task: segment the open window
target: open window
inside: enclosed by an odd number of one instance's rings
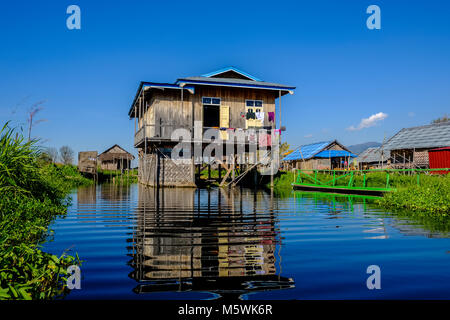
[[[220,125],[220,102],[221,102],[220,98],[203,97],[202,99],[203,107],[203,126],[206,127],[219,127]]]

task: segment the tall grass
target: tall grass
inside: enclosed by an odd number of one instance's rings
[[[25,141],[23,136],[5,124],[0,131],[0,299],[49,299],[63,295],[68,292],[64,281],[66,275],[66,270],[69,265],[79,263],[78,258],[69,256],[64,253],[59,257],[42,251],[39,246],[48,235],[48,225],[57,215],[65,213],[68,203],[66,196],[70,189],[77,185],[89,183],[87,179],[80,176],[74,167],[40,163],[41,149],[36,145],[36,141]]]

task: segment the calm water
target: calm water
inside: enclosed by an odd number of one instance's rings
[[[374,206],[369,199],[311,193],[292,192],[280,197],[261,190],[241,189],[230,190],[216,189],[159,189],[146,188],[136,185],[124,186],[101,185],[78,189],[72,194],[73,202],[66,217],[57,219],[52,225],[54,236],[45,246],[46,250],[59,255],[66,249],[78,253],[83,262],[81,290],[73,290],[66,299],[215,299],[223,297],[248,299],[450,299],[450,226],[431,220],[419,220],[386,213]],[[366,285],[368,265],[378,265],[381,269],[381,290],[368,290]]]

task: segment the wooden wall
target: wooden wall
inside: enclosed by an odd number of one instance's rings
[[[164,125],[170,125],[176,128],[184,127],[188,128],[192,128],[192,105],[194,105],[194,117],[195,121],[203,121],[203,110],[202,97],[214,97],[221,98],[221,105],[229,106],[230,110],[230,128],[245,128],[245,117],[241,117],[241,112],[245,112],[245,100],[262,100],[265,117],[263,126],[271,126],[272,123],[268,121],[268,112],[275,112],[275,100],[278,96],[277,92],[267,90],[251,89],[201,86],[196,88],[194,95],[185,90],[183,94],[183,103],[181,103],[181,91],[168,89],[164,90],[153,89],[146,92],[146,102],[148,106],[144,116],[148,124],[157,125],[161,123]],[[143,121],[139,121],[139,127],[143,125]],[[276,113],[275,120],[277,121],[278,115]]]

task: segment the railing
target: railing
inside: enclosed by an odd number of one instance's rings
[[[184,129],[188,131],[192,134],[192,127],[188,126],[181,126],[178,124],[173,124],[167,123],[165,124],[150,124],[144,125],[135,133],[134,142],[135,146],[144,142],[144,138],[150,139],[167,140],[171,140],[172,134],[176,129]],[[261,138],[264,134],[266,137],[266,146],[271,146],[272,144],[271,139],[267,139],[267,135],[271,135],[272,130],[268,129],[264,129],[264,133],[255,129],[231,129],[222,130],[216,127],[202,127],[202,142],[210,142],[216,139],[221,139],[221,132],[231,133],[231,130],[236,133],[238,132],[233,130],[241,130],[244,135],[243,143],[248,144],[252,143],[261,144]],[[209,134],[205,135],[206,131]],[[226,142],[227,138],[223,141]]]
[[[439,168],[437,169],[378,169],[356,170],[305,170],[297,169],[297,173],[294,177],[294,181],[293,185],[327,188],[338,188],[379,191],[391,191],[394,189],[391,184],[391,178],[396,174],[400,176],[409,176],[408,180],[404,178],[402,183],[415,183],[420,186],[421,174],[437,174],[450,172],[450,168]],[[371,186],[367,185],[370,178]],[[374,175],[374,173],[380,173],[380,175]]]

